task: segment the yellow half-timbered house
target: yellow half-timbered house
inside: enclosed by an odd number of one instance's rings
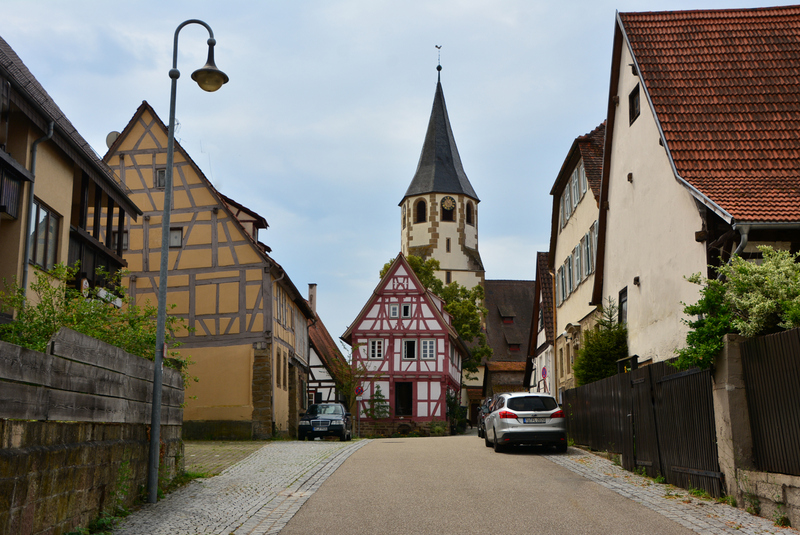
[[[198,378],[191,386],[184,415],[184,438],[236,438],[265,437],[277,432],[294,434],[298,411],[305,407],[308,363],[308,319],[315,315],[282,267],[268,255],[269,248],[258,240],[258,231],[267,227],[266,219],[233,200],[220,194],[176,141],[173,174],[173,204],[171,213],[168,304],[175,307],[169,312],[184,318],[187,329],[175,334],[183,344],[181,352],[192,357],[189,374]],[[138,304],[157,301],[167,147],[167,128],[147,102],[143,102],[104,158],[145,214],[138,222],[126,217],[122,251],[130,269],[129,289]]]

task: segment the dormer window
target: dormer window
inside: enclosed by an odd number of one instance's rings
[[[424,200],[420,199],[415,205],[415,216],[414,223],[423,223],[427,221],[426,212],[426,204]]]

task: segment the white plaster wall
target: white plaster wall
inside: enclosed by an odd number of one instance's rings
[[[559,269],[580,243],[598,217],[598,206],[591,189],[589,187],[564,227],[558,233],[554,256],[555,260],[554,271],[557,279]],[[556,319],[556,337],[564,332],[565,328],[568,323],[576,324],[595,308],[589,305],[592,297],[594,278],[593,272],[579,284],[561,305],[557,306]]]
[[[618,300],[619,291],[627,287],[628,299],[629,352],[643,359],[652,357],[654,361],[673,357],[675,348],[684,346],[687,329],[681,322],[683,316],[681,302],[692,303],[698,299],[698,286],[685,282],[684,277],[705,270],[706,258],[703,244],[695,242],[694,233],[702,228],[702,222],[694,200],[686,188],[675,179],[664,147],[659,144],[659,133],[642,86],[640,116],[629,126],[628,96],[639,81],[628,66],[632,61],[627,47],[623,45],[618,94],[609,178],[609,204],[606,238],[604,283],[604,296]],[[633,281],[636,276],[640,277],[641,286],[634,286]],[[627,180],[628,172],[633,174],[632,183]]]

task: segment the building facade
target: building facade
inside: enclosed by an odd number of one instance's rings
[[[433,422],[445,422],[448,418],[446,401],[448,393],[458,399],[461,386],[462,361],[467,351],[452,326],[450,315],[445,311],[443,301],[424,288],[401,253],[394,261],[357,317],[341,338],[354,348],[352,363],[354,373],[362,375],[363,394],[355,416],[361,420],[362,433],[387,434],[417,430],[427,432]],[[369,418],[369,412],[381,400],[388,412],[385,418]]]
[[[60,263],[72,266],[80,262],[78,278],[73,284],[102,285],[103,281],[95,275],[99,266],[112,273],[125,266],[119,245],[114,239],[125,218],[136,220],[142,213],[115,178],[108,166],[99,158],[8,44],[0,37],[0,252],[0,280],[15,281],[27,288],[33,278]],[[14,311],[0,311],[0,321],[10,321]]]
[[[601,125],[591,132],[578,138],[574,141],[550,193],[553,197],[550,249],[548,256],[549,270],[554,276],[554,331],[555,385],[558,393],[575,386],[573,367],[576,355],[581,343],[582,333],[594,326],[596,306],[591,305],[597,251],[598,206],[605,126]]]
[[[182,344],[180,351],[194,360],[187,372],[199,380],[189,388],[184,416],[184,434],[192,438],[246,438],[295,433],[298,414],[307,404],[308,320],[315,316],[282,267],[268,255],[268,247],[259,241],[258,230],[268,227],[265,219],[237,202],[220,194],[176,141],[173,172],[174,182],[169,248],[168,304],[173,307],[169,312],[184,319],[186,328],[174,334]],[[127,280],[131,296],[139,303],[157,301],[166,164],[167,128],[150,106],[144,101],[104,157],[145,213],[139,222],[127,217],[122,235],[123,253],[131,272]]]

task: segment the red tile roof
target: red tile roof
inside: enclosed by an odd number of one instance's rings
[[[576,139],[575,143],[581,154],[588,183],[594,195],[595,199],[599,199],[600,195],[603,161],[604,154],[605,130],[606,123],[605,121],[592,131]]]
[[[800,221],[800,50],[800,6],[770,8],[672,12],[620,13],[619,18],[629,41],[662,128],[667,145],[679,175],[738,221]]]

